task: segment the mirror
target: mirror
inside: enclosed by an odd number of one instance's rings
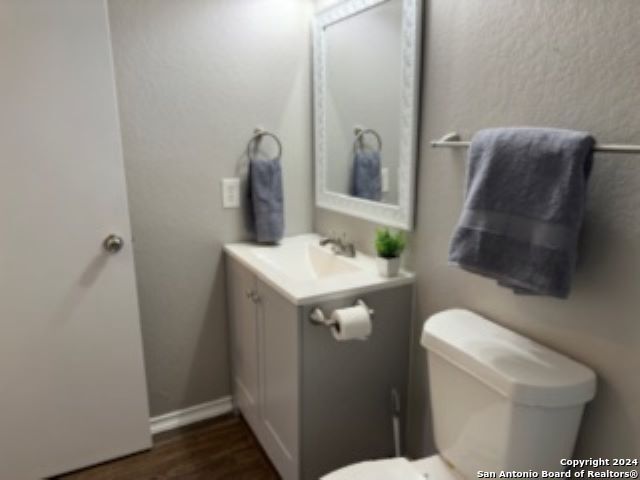
[[[409,230],[413,225],[413,212],[416,156],[420,42],[420,0],[349,0],[319,14],[314,21],[314,58],[316,201],[318,206]]]

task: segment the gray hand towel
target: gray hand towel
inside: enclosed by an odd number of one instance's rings
[[[376,151],[369,151],[357,150],[354,155],[352,178],[352,195],[364,199],[379,201],[382,196],[381,171],[381,160],[380,153]]]
[[[583,221],[587,183],[591,168],[594,140],[588,133],[554,129],[528,128],[505,128],[479,131],[472,140],[468,158],[467,189],[464,207],[450,246],[449,261],[462,268],[497,280],[500,285],[510,287],[516,292],[566,298],[569,293],[577,256],[578,235]]]
[[[284,230],[284,212],[281,165],[278,158],[272,159],[250,159],[249,182],[249,193],[251,200],[253,223],[257,242],[262,243],[276,243],[282,238]]]

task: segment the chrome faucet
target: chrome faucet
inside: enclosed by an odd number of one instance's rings
[[[337,255],[353,258],[356,256],[356,252],[354,244],[346,241],[344,234],[342,237],[335,236],[331,236],[320,240],[320,246],[325,246],[330,244],[332,247],[332,252]]]

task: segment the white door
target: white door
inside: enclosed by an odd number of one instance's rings
[[[35,480],[150,447],[147,400],[127,203],[106,4],[104,0],[0,0],[0,479]],[[108,254],[101,243],[111,232],[125,239],[121,252]]]

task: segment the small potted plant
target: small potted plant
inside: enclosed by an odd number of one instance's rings
[[[400,268],[400,257],[405,247],[406,243],[404,234],[401,232],[392,233],[388,228],[377,230],[375,242],[376,249],[378,256],[377,263],[379,274],[384,277],[392,277],[397,276]]]

